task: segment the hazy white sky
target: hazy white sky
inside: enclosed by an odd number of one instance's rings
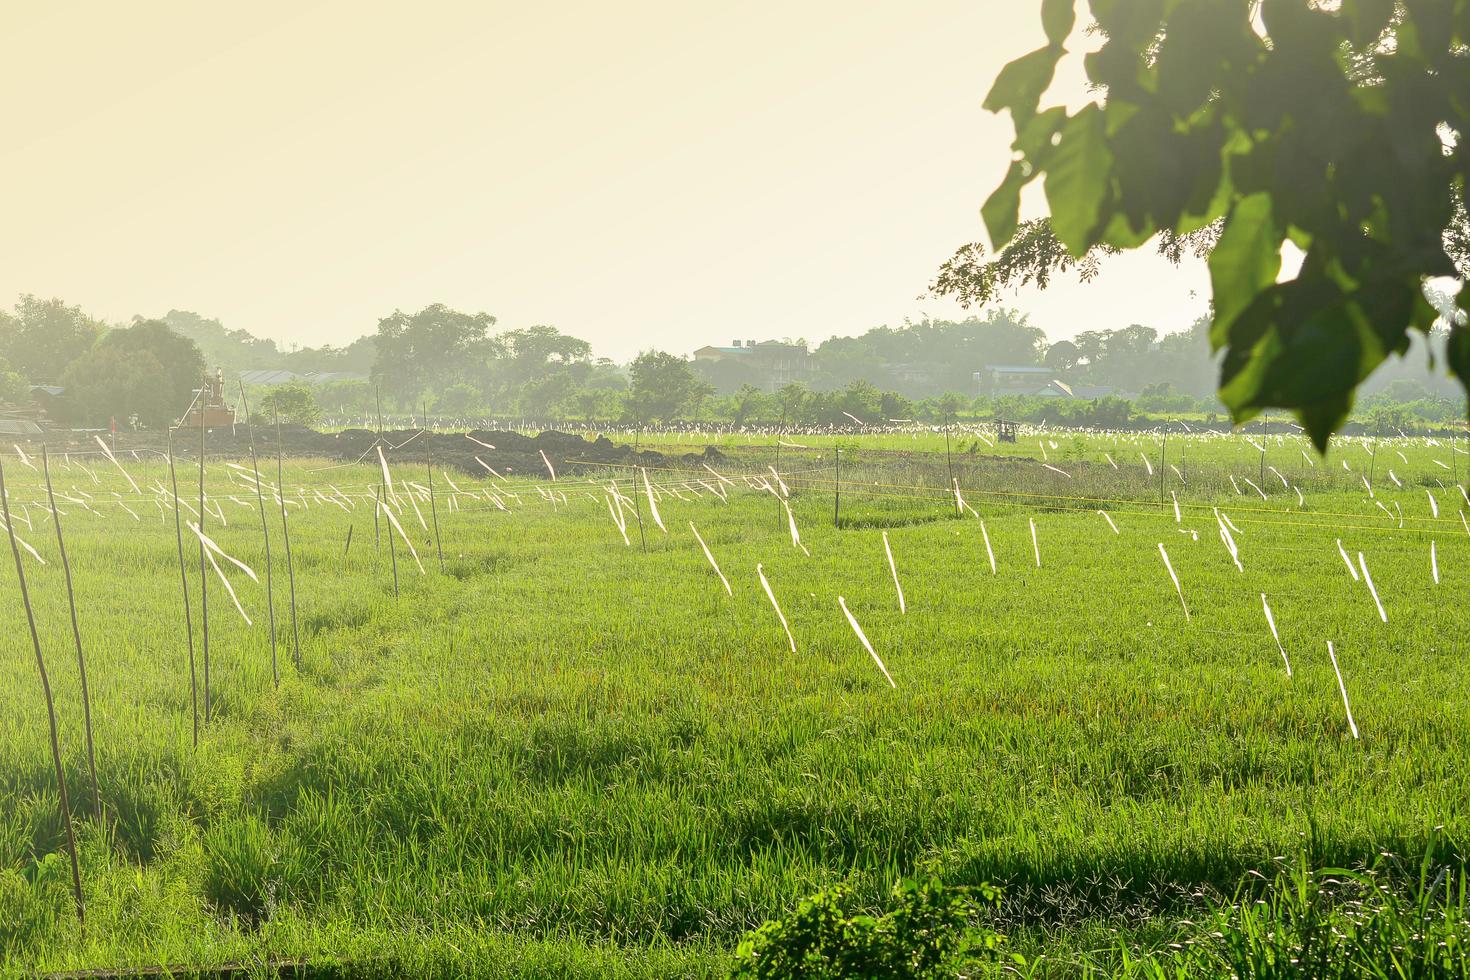
[[[525,4],[486,0],[367,4],[342,0],[259,0],[245,5],[159,0],[24,3],[0,0],[0,304],[23,292],[59,296],[111,321],[185,308],[290,344],[342,343],[374,330],[379,316],[436,302],[497,315],[502,328],[549,322],[620,359],[652,346],[680,352],[737,338],[824,337],[959,311],[946,302],[916,299],[953,247],[984,236],[977,209],[1009,160],[1010,123],[979,108],[999,67],[1040,44],[1039,3],[1010,0],[786,0],[735,5],[689,0]],[[1054,337],[1137,322],[1177,330],[1204,310],[1208,281],[1201,266],[1178,270],[1146,255],[1112,262],[1098,283],[1067,281],[1013,300]],[[1074,74],[1058,82],[1063,95],[1078,94]]]

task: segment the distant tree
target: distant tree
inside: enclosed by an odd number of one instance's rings
[[[161,318],[174,332],[195,342],[204,358],[207,368],[220,368],[227,374],[233,374],[243,370],[280,367],[281,353],[274,341],[256,337],[244,329],[226,329],[217,319],[209,319],[191,311],[171,310]],[[134,323],[142,322],[144,318],[135,316]]]
[[[161,320],[141,321],[129,327],[112,330],[68,367],[62,379],[73,416],[84,425],[103,425],[112,418],[123,419],[136,415],[142,426],[162,428],[171,424],[185,411],[206,370],[203,359],[194,342],[171,331]]]
[[[1047,367],[1060,373],[1064,373],[1076,367],[1081,357],[1081,352],[1076,344],[1066,340],[1061,340],[1049,346],[1043,358],[1043,364]]]
[[[376,353],[372,371],[373,380],[380,384],[384,393],[400,405],[417,405],[425,391],[472,379],[485,363],[489,353],[487,333],[496,320],[486,313],[465,314],[441,304],[434,304],[412,315],[398,311],[380,320],[375,340]]]
[[[783,419],[790,420],[804,419],[807,406],[811,400],[813,394],[807,386],[798,382],[792,382],[784,386],[777,392],[775,397],[776,403],[775,410]]]
[[[1136,407],[1142,411],[1157,413],[1183,413],[1195,411],[1199,408],[1196,399],[1180,391],[1171,382],[1158,382],[1144,387],[1135,402]]]
[[[476,387],[468,383],[460,382],[449,386],[440,392],[434,405],[437,412],[455,415],[468,414],[481,404],[482,397]]]
[[[853,382],[840,392],[835,407],[836,411],[830,421],[841,424],[853,424],[850,415],[864,424],[874,424],[880,422],[884,415],[882,407],[883,394],[876,386],[864,379]]]
[[[940,396],[937,406],[942,420],[953,420],[968,406],[969,400],[961,393],[950,391]]]
[[[1411,379],[1397,379],[1385,387],[1379,395],[1382,399],[1389,402],[1405,403],[1431,398],[1431,393],[1425,385],[1418,381]]]
[[[578,390],[577,380],[571,373],[561,370],[553,370],[532,377],[521,385],[519,403],[525,413],[542,418],[547,418],[558,414],[559,409],[570,406],[571,400]]]
[[[299,383],[293,383],[273,387],[260,402],[257,420],[264,424],[273,424],[278,412],[281,423],[311,427],[320,423],[322,413],[312,388]]]
[[[911,400],[897,392],[884,392],[881,397],[879,410],[883,420],[898,419],[911,419],[914,414],[914,404]]]
[[[14,370],[33,383],[57,383],[70,365],[93,347],[104,330],[104,326],[86,315],[80,308],[67,306],[59,299],[43,300],[25,293],[14,308],[15,316],[0,315],[0,354]]]
[[[321,386],[315,390],[316,401],[327,411],[338,413],[367,414],[375,409],[375,395],[373,385],[368,381],[352,379],[333,382]]]
[[[566,401],[592,375],[591,348],[586,341],[564,334],[552,326],[538,325],[527,328],[508,331],[491,339],[487,346],[490,352],[485,382],[487,391],[498,403],[507,407],[516,406],[528,414],[545,415]]]
[[[372,371],[377,355],[377,337],[373,333],[360,337],[344,347],[324,346],[317,348],[305,347],[283,353],[277,358],[276,366],[301,373],[322,372],[342,372],[368,375]]]
[[[617,392],[607,388],[582,388],[576,392],[572,399],[572,403],[583,421],[591,423],[616,417],[621,408],[621,401]]]
[[[739,387],[731,397],[731,421],[738,426],[743,426],[763,411],[769,404],[771,399],[755,385],[746,384]]]
[[[635,358],[630,368],[629,410],[637,421],[648,423],[686,418],[695,413],[702,402],[713,391],[710,386],[695,375],[688,361],[681,357],[658,351],[647,351]]]
[[[13,370],[4,359],[0,357],[0,402],[12,404],[26,403],[30,401],[30,386],[26,379],[19,373]],[[5,315],[0,312],[0,318]]]
[[[908,395],[923,396],[971,386],[973,374],[988,364],[1037,365],[1045,345],[1045,334],[1017,311],[998,310],[985,319],[971,318],[961,322],[926,320],[896,328],[876,327],[857,337],[839,337],[826,341],[812,353],[812,363],[825,384],[842,385],[863,379],[883,388],[899,390]]]

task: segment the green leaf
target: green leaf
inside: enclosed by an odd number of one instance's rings
[[[1350,415],[1354,399],[1351,392],[1342,395],[1299,407],[1294,413],[1320,453],[1325,454],[1331,435],[1340,428]]]
[[[1065,51],[1058,45],[1048,45],[1009,63],[1002,69],[983,104],[986,110],[994,112],[1009,110],[1018,130],[1034,116],[1041,97],[1052,82],[1056,66]]]
[[[1349,39],[1354,46],[1361,49],[1373,43],[1389,25],[1394,11],[1394,0],[1343,0],[1340,14],[1349,26]]]
[[[1069,119],[1060,132],[1060,139],[1048,163],[1045,185],[1054,234],[1078,258],[1096,244],[1103,208],[1110,192],[1113,157],[1106,138],[1104,112],[1098,105],[1088,106]]]
[[[1075,0],[1043,0],[1041,16],[1046,34],[1052,45],[1060,46],[1064,43],[1075,25]]]
[[[1021,190],[1030,179],[1031,170],[1021,161],[1013,161],[1002,184],[993,192],[982,207],[981,212],[991,239],[992,249],[997,252],[1013,239],[1017,227]]]
[[[1446,357],[1450,371],[1470,391],[1470,283],[1461,286],[1457,302],[1462,315],[1460,322],[1451,327],[1446,346]]]
[[[1017,127],[1017,137],[1012,147],[1022,155],[1036,170],[1044,168],[1046,156],[1052,148],[1052,140],[1058,130],[1066,123],[1067,117],[1066,109],[1060,106],[1055,106],[1037,114],[1024,125]]]
[[[1381,364],[1389,351],[1356,295],[1344,291],[1327,278],[1302,278],[1266,288],[1231,324],[1222,370],[1221,398],[1239,421],[1267,407],[1293,408],[1320,450],[1346,418],[1355,388]]]
[[[1215,317],[1211,333],[1212,343],[1217,350],[1225,345],[1233,321],[1250,306],[1259,293],[1274,283],[1280,269],[1280,249],[1283,235],[1274,222],[1271,196],[1263,192],[1248,196],[1237,202],[1228,218],[1220,239],[1209,259]]]

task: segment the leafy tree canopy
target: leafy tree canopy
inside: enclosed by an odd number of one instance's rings
[[[1208,253],[1214,305],[1210,342],[1222,352],[1220,397],[1241,422],[1272,406],[1293,409],[1320,449],[1347,417],[1358,385],[1389,355],[1408,351],[1412,331],[1429,332],[1439,315],[1424,295],[1429,279],[1464,275],[1467,268],[1467,127],[1470,112],[1470,0],[1092,0],[1090,7],[1104,45],[1086,58],[1086,72],[1100,97],[1077,111],[1040,106],[1076,21],[1075,0],[1043,0],[1040,12],[1048,43],[1003,68],[985,102],[987,109],[1010,112],[1016,132],[1012,167],[981,211],[1000,258],[983,264],[972,245],[942,269],[935,290],[977,302],[999,285],[1045,282],[1052,271],[1076,268],[1090,276],[1101,256],[1156,240],[1165,254]],[[1461,289],[1445,352],[1450,371],[1470,386],[1470,289]],[[1021,188],[1041,178],[1051,219],[1018,223]],[[1306,256],[1297,275],[1282,279],[1282,248],[1289,241]]]
[[[314,393],[310,387],[297,383],[290,383],[272,388],[261,401],[256,420],[262,424],[273,424],[278,416],[281,423],[305,426],[315,426],[320,420],[322,414]]]
[[[373,379],[381,385],[385,393],[403,403],[414,405],[429,387],[440,388],[465,379],[475,364],[483,362],[489,354],[487,335],[496,318],[485,313],[467,314],[449,308],[443,304],[434,304],[412,315],[397,311],[379,321],[376,337],[376,358],[372,371]]]
[[[660,351],[645,351],[631,363],[628,408],[638,422],[645,423],[697,417],[699,406],[714,390],[697,376],[684,358]]]
[[[111,330],[87,352],[71,363],[62,378],[73,413],[82,424],[103,425],[113,418],[124,420],[136,416],[140,424],[150,427],[167,427],[185,411],[204,373],[204,360],[194,342],[171,331],[163,321],[140,321],[129,327]]]
[[[0,312],[0,354],[14,370],[33,383],[58,383],[69,364],[93,347],[105,329],[104,325],[87,316],[79,307],[70,307],[58,299],[44,300],[28,294],[21,296],[13,316]]]

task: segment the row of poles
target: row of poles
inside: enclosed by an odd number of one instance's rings
[[[63,765],[55,703],[6,488],[3,459],[0,459],[0,510],[5,522],[47,712],[49,737],[61,820],[64,827],[78,921],[85,924],[85,906],[74,825]],[[47,445],[41,445],[43,475],[65,581],[72,634],[78,665],[93,815],[100,826],[104,819],[96,761],[89,682],[76,598],[60,512],[56,505]],[[189,663],[193,746],[197,749],[200,727],[198,664],[194,639],[193,613],[182,534],[182,505],[173,450],[174,430],[170,430],[167,451]],[[206,503],[205,478],[206,418],[201,409],[199,431],[199,491],[200,657],[203,666],[204,724],[212,720],[211,659],[209,641],[208,569],[209,557],[204,538]],[[273,682],[278,686],[280,679],[270,537],[252,421],[242,384],[241,397],[247,420],[252,466],[265,551]],[[294,567],[284,489],[284,470],[279,411],[274,415],[277,434],[277,487],[288,574],[294,663],[299,667],[301,660]]]

